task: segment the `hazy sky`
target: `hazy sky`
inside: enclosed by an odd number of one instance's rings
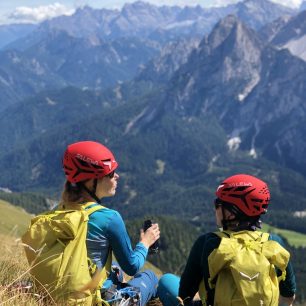
[[[131,2],[136,2],[133,0],[56,0],[4,0],[0,0],[0,24],[18,22],[39,22],[43,20],[65,14],[72,14],[77,7],[85,5],[88,5],[95,8],[120,8],[124,3]],[[240,0],[144,0],[157,5],[194,5],[198,4],[204,7],[215,6],[220,6],[239,2]],[[298,7],[303,0],[271,0],[271,1],[292,7]]]

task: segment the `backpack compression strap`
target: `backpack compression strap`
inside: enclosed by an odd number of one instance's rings
[[[105,266],[101,269],[97,269],[97,266],[92,262],[90,258],[88,258],[89,269],[90,273],[92,276],[92,281],[86,285],[85,286],[82,290],[88,290],[86,289],[95,290],[96,292],[96,297],[95,303],[98,305],[105,305],[105,301],[101,299],[101,294],[100,289],[101,289],[104,282],[107,278],[110,273],[111,269],[112,259],[112,254],[110,250]],[[84,211],[87,215],[88,217],[93,213],[99,210],[105,209],[105,207],[101,205],[94,202],[89,202],[83,205],[82,206],[82,207]]]
[[[91,262],[90,266],[90,270],[93,271],[93,274],[99,274],[100,281],[98,282],[98,286],[101,290],[104,281],[106,280],[111,271],[111,267],[112,261],[111,251],[110,251],[105,265],[100,272],[97,268],[93,268],[94,264],[90,261]],[[101,205],[94,202],[89,202],[81,206],[84,208],[84,209],[88,217],[93,213],[99,210],[105,209],[105,207]],[[96,275],[95,278],[99,278]]]

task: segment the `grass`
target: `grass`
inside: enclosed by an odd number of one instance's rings
[[[0,199],[0,251],[0,306],[41,306],[46,305],[37,294],[36,296],[32,291],[32,288],[29,289],[25,288],[29,285],[32,285],[32,278],[29,272],[29,266],[19,237],[25,232],[29,225],[32,216],[20,208],[12,205]],[[147,261],[143,269],[150,269],[154,271],[158,277],[162,275],[162,271]]]
[[[268,231],[266,232],[278,234],[286,238],[288,242],[291,246],[298,247],[306,247],[306,234],[304,234],[289,230],[281,229],[271,226],[267,224],[264,224],[263,227],[263,231]]]
[[[31,281],[31,277],[29,273],[29,267],[22,246],[19,242],[19,237],[26,229],[28,227],[31,216],[21,209],[10,204],[4,201],[0,200],[0,251],[0,306],[41,306],[46,305],[36,296],[28,290],[28,291],[23,287]],[[301,234],[293,231],[279,229],[268,225],[264,224],[263,230],[270,232],[277,233],[285,237],[292,246],[306,246],[306,235]],[[144,268],[153,270],[159,278],[163,272],[153,265],[147,262]],[[295,305],[301,305],[305,306],[305,304],[301,304],[295,303]]]
[[[28,272],[29,267],[23,252],[23,247],[19,243],[19,239],[14,238],[7,235],[0,234],[1,245],[0,260],[0,305],[7,306],[19,305],[22,306],[38,306],[43,305],[38,299],[25,288],[28,285],[31,278]]]
[[[23,234],[26,230],[29,225],[31,217],[31,215],[26,212],[21,208],[16,206],[14,206],[5,201],[1,200],[0,201],[0,231],[2,234],[6,234],[11,236],[15,236],[17,237]]]

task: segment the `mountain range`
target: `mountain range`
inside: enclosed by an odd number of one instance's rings
[[[64,180],[60,163],[62,153],[69,142],[87,139],[98,140],[109,146],[118,156],[121,176],[118,194],[112,205],[120,208],[126,216],[141,216],[146,213],[155,213],[176,215],[196,223],[201,219],[213,226],[209,220],[212,191],[224,176],[237,172],[253,173],[267,180],[281,211],[300,211],[306,208],[305,176],[306,172],[304,131],[306,62],[292,51],[290,40],[301,49],[305,32],[303,11],[296,15],[276,4],[248,0],[222,10],[241,12],[239,16],[230,14],[218,21],[207,35],[175,36],[173,40],[153,39],[151,34],[157,35],[156,21],[168,17],[171,22],[185,21],[192,16],[197,20],[203,11],[191,8],[167,7],[158,8],[141,2],[126,6],[120,11],[94,10],[86,7],[71,16],[56,18],[37,27],[28,35],[6,46],[0,53],[0,86],[1,90],[0,125],[1,134],[0,164],[2,171],[0,186],[15,191],[40,191],[57,198]],[[118,20],[135,21],[134,32],[123,37],[111,30],[108,38],[95,35],[102,26],[118,24]],[[80,27],[78,36],[73,28],[77,19],[82,20],[103,18],[104,24],[93,23],[98,28]],[[265,17],[260,14],[259,4],[266,8]],[[276,222],[288,223],[289,219],[275,218]],[[137,19],[133,17],[134,8],[137,12]],[[143,17],[151,11],[151,18]]]
[[[164,238],[164,252],[172,242],[174,246],[155,261],[163,267],[180,270],[190,248],[188,236],[193,238],[201,232],[215,229],[213,205],[215,187],[225,178],[235,173],[246,173],[258,176],[269,184],[272,198],[268,213],[262,220],[280,227],[306,233],[305,212],[306,207],[305,116],[306,106],[305,11],[291,10],[265,0],[247,0],[235,5],[207,10],[200,7],[159,7],[142,2],[125,5],[122,10],[97,10],[87,7],[77,10],[73,16],[63,16],[23,30],[18,26],[14,38],[3,38],[0,54],[0,197],[35,214],[55,204],[59,198],[65,180],[60,163],[67,144],[82,140],[95,140],[106,144],[114,153],[119,164],[118,172],[120,177],[116,196],[106,200],[105,205],[118,209],[125,218],[132,220],[129,226],[134,233],[145,216],[160,220],[167,236],[180,237],[174,241]],[[301,258],[304,250],[292,250],[294,256]],[[305,288],[301,281],[305,274],[298,274],[299,288]],[[303,265],[300,258],[299,267]]]
[[[134,78],[146,64],[161,53],[166,44],[183,39],[201,39],[210,32],[214,25],[222,18],[229,14],[234,14],[252,28],[257,29],[278,17],[285,15],[294,15],[296,11],[265,0],[247,0],[240,3],[222,8],[205,9],[199,6],[195,7],[184,7],[156,6],[140,1],[125,5],[121,10],[93,9],[87,6],[79,9],[71,16],[61,16],[44,22],[36,26],[24,25],[10,25],[1,27],[0,34],[2,49],[0,53],[0,111],[12,104],[43,90],[62,88],[66,86],[88,87],[94,89],[103,89]],[[4,32],[15,33],[15,39],[12,43],[12,35],[4,36]]]

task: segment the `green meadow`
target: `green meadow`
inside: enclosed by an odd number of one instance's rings
[[[31,215],[23,210],[23,209],[16,206],[14,206],[5,201],[1,200],[0,201],[0,233],[3,234],[15,237],[19,237],[27,228],[29,224],[31,217]]]
[[[306,234],[299,233],[294,231],[282,229],[277,228],[267,224],[264,224],[263,227],[263,231],[268,231],[266,232],[278,234],[287,239],[288,243],[292,246],[297,247],[306,247]]]

